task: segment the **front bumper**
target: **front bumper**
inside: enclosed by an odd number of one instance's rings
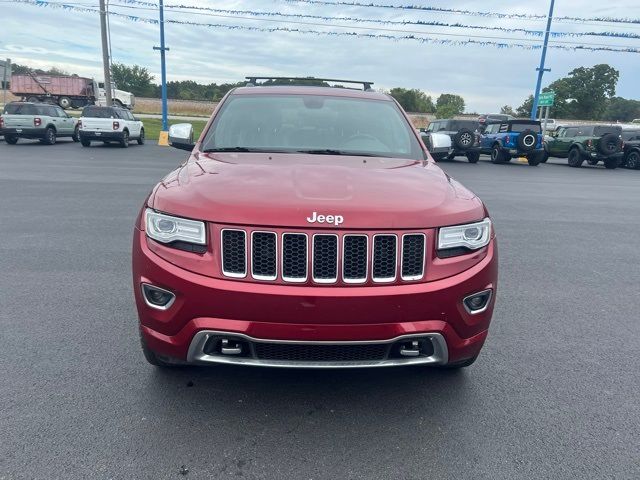
[[[243,282],[213,278],[187,271],[164,260],[150,250],[144,232],[135,229],[133,246],[133,281],[141,333],[148,347],[159,355],[192,363],[233,363],[247,365],[332,368],[454,363],[476,356],[485,341],[492,315],[497,284],[497,245],[495,239],[488,245],[486,256],[471,268],[451,277],[424,283],[365,287],[349,286],[344,287],[304,286]],[[390,345],[407,335],[431,340],[433,353],[419,357],[390,361],[388,356],[375,361],[302,363],[287,361],[262,360],[253,355],[247,358],[217,357],[206,353],[204,347],[208,336],[222,334],[254,343],[267,342],[271,343],[286,342],[298,345],[319,342],[333,345],[386,343]],[[169,309],[163,311],[150,307],[144,300],[141,287],[142,282],[172,291],[177,296]],[[485,310],[476,314],[468,313],[461,302],[464,297],[486,289],[493,289],[493,294]]]
[[[98,141],[110,140],[113,141],[119,141],[123,139],[123,132],[119,131],[105,131],[101,132],[93,131],[80,130],[79,133],[81,140]]]

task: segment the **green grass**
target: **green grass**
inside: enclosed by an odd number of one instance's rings
[[[146,138],[150,140],[158,140],[162,122],[161,119],[140,118],[144,125],[145,133]],[[201,121],[169,120],[169,126],[178,123],[192,123],[194,130],[194,140],[198,139],[207,122],[205,121]]]

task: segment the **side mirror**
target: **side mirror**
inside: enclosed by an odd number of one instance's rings
[[[195,145],[193,138],[193,126],[189,123],[181,123],[177,124],[171,125],[169,129],[169,143],[172,147],[183,150],[192,151]]]

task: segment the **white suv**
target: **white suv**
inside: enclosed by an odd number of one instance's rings
[[[145,140],[144,124],[135,118],[130,111],[122,108],[114,107],[86,106],[84,109],[81,117],[79,121],[79,131],[81,144],[85,147],[89,147],[92,141],[101,141],[106,144],[113,142],[117,142],[124,148],[128,147],[130,140],[136,140],[139,145],[144,144]]]

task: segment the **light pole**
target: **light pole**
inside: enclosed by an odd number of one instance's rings
[[[555,0],[551,0],[544,40],[541,57],[540,65],[537,69],[538,73],[537,81],[531,113],[531,119],[534,120],[537,118],[537,113],[539,97],[543,75],[545,71],[551,71],[545,68],[545,63],[548,44],[553,15]]]
[[[110,70],[109,51],[107,35],[106,19],[107,13],[105,4],[105,0],[100,0],[99,4],[100,14],[101,36],[102,46],[104,81],[104,87],[106,99],[106,105],[111,107],[112,103],[111,78]],[[95,92],[97,96],[99,92]]]
[[[160,37],[160,47],[153,46],[154,50],[160,50],[161,60],[161,84],[162,106],[162,130],[159,139],[159,145],[168,145],[168,126],[167,97],[166,72],[165,51],[170,50],[165,47],[164,26],[164,17],[163,0],[159,0]]]

